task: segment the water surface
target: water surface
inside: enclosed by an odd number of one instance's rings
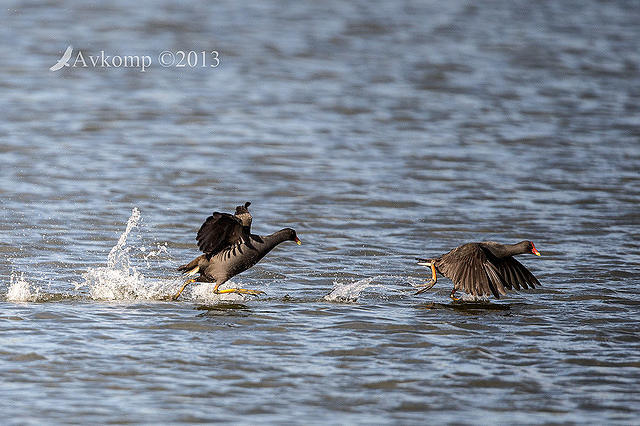
[[[419,2],[264,2],[240,6],[233,2],[113,2],[108,5],[66,1],[59,5],[28,3],[3,7],[0,52],[0,294],[0,407],[8,424],[255,422],[321,424],[518,423],[635,423],[640,413],[640,298],[638,294],[640,171],[639,8],[632,2]],[[234,278],[232,284],[267,292],[260,298],[212,295],[210,284],[192,285],[177,303],[167,300],[182,284],[174,268],[198,255],[194,233],[212,210],[229,211],[245,201],[252,201],[253,231],[265,235],[283,227],[295,227],[304,245],[282,244],[254,268]],[[544,286],[488,303],[450,304],[450,282],[443,278],[432,291],[414,297],[414,287],[429,275],[412,258],[437,255],[467,241],[494,240],[508,243],[531,238],[544,256],[520,258]],[[221,65],[215,68],[162,68],[156,61],[148,70],[67,67],[49,72],[69,44],[86,55],[153,55],[166,50],[220,51]]]

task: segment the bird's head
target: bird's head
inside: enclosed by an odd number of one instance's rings
[[[251,202],[245,202],[245,204],[243,205],[237,206],[236,209],[235,214],[236,216],[245,213],[249,213],[248,208],[251,204]]]
[[[247,202],[243,205],[237,206],[235,212],[235,216],[241,221],[243,226],[248,227],[250,227],[252,222],[252,217],[248,209],[248,206],[252,203],[248,202]]]
[[[295,230],[290,228],[285,228],[285,232],[286,231],[288,236],[287,240],[294,241],[297,243],[295,244],[301,245],[302,243],[300,239],[298,238]]]
[[[530,252],[535,255],[540,256],[541,256],[540,252],[537,250],[533,242],[529,241],[527,241],[528,246],[527,247]]]

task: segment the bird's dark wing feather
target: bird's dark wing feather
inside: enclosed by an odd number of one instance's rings
[[[506,294],[506,289],[520,290],[540,286],[540,283],[531,272],[511,256],[499,258],[493,255],[491,251],[484,248],[479,243],[470,243],[461,246],[440,257],[436,262],[437,269],[445,276],[453,281],[456,290],[461,290],[471,295],[478,296],[488,296],[492,294],[497,298]]]
[[[505,287],[509,289],[515,288],[517,290],[530,288],[534,288],[541,285],[534,275],[524,266],[513,257],[507,257],[493,262],[495,265],[503,279]]]
[[[459,247],[442,256],[437,262],[437,267],[443,275],[452,280],[456,289],[461,290],[468,294],[476,296],[488,296],[492,294],[497,298],[502,294],[506,294],[504,287],[504,282],[499,271],[487,256],[487,255],[478,244],[470,243]]]
[[[225,213],[214,212],[212,216],[208,217],[201,227],[197,234],[198,246],[202,252],[206,253],[210,257],[227,247],[228,247],[241,240],[245,232],[241,220],[233,215]]]

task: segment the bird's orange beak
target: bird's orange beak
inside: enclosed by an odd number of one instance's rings
[[[302,244],[301,240],[297,237],[295,237],[295,238],[294,242],[295,241],[297,245],[301,245]]]
[[[536,255],[539,256],[541,256],[540,252],[534,247],[536,246],[533,246],[531,252]]]

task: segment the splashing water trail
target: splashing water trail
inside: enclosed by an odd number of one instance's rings
[[[166,243],[162,244],[157,244],[155,250],[150,250],[146,254],[148,249],[144,246],[139,248],[139,252],[146,253],[142,258],[146,261],[147,261],[151,258],[155,258],[161,256],[162,254],[169,255],[169,254]]]
[[[368,288],[377,287],[381,288],[384,286],[377,284],[372,284],[373,280],[378,280],[383,277],[376,276],[378,277],[372,277],[366,278],[349,283],[341,283],[337,281],[334,281],[334,286],[330,293],[324,296],[324,300],[331,302],[350,303],[355,303],[358,299],[363,291]]]
[[[7,301],[16,302],[32,302],[37,301],[40,296],[40,288],[35,286],[35,290],[32,290],[31,284],[24,279],[24,273],[17,274],[12,272],[10,279],[10,284],[7,292],[6,299]]]
[[[490,300],[488,296],[476,296],[469,294],[464,293],[462,294],[457,294],[456,297],[458,297],[461,301],[465,302],[482,303],[490,303]]]
[[[121,234],[117,243],[110,251],[107,261],[107,267],[114,268],[120,265],[120,269],[131,269],[130,260],[128,254],[130,250],[130,247],[125,247],[127,239],[132,230],[137,227],[141,219],[141,214],[138,208],[134,207],[131,215],[127,222],[125,231]]]
[[[215,287],[215,283],[194,283],[190,298],[194,301],[200,303],[207,305],[212,305],[220,303],[227,303],[231,302],[236,303],[241,303],[253,297],[235,293],[231,293],[217,294],[213,293],[213,288]],[[233,288],[237,285],[229,281],[220,287],[221,290],[227,288]]]
[[[130,252],[133,247],[127,245],[127,239],[133,230],[138,227],[141,218],[141,214],[138,208],[133,208],[132,213],[127,222],[126,229],[120,236],[118,241],[109,253],[106,267],[89,268],[83,276],[85,282],[79,287],[88,287],[91,298],[95,300],[165,300],[171,295],[177,284],[175,280],[149,280],[131,264]],[[167,253],[166,247],[146,256],[145,260],[162,252]],[[141,247],[139,251],[145,251],[145,247]]]

